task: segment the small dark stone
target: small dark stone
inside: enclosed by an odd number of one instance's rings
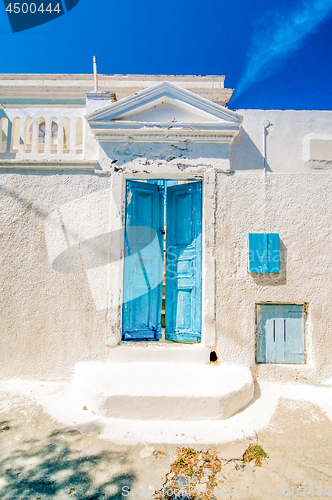
[[[182,475],[178,475],[175,480],[174,483],[174,485],[178,488],[189,486],[190,486],[191,482],[190,477],[188,476]]]

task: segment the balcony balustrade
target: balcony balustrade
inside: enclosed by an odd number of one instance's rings
[[[19,109],[6,109],[0,110],[0,163],[4,160],[29,161],[39,162],[45,160],[51,161],[62,160],[66,161],[75,160],[83,160],[84,156],[85,124],[84,120],[85,108],[62,109],[50,108],[29,110],[21,108]]]

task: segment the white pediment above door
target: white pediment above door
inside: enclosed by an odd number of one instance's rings
[[[113,103],[86,116],[88,122],[96,139],[102,142],[127,140],[152,141],[170,142],[177,139],[181,140],[185,138],[207,142],[231,142],[238,133],[242,123],[242,117],[223,107],[169,82],[163,82],[159,84],[144,90],[134,95]]]
[[[155,123],[212,123],[219,122],[224,120],[212,114],[197,108],[182,101],[168,98],[164,96],[151,103],[142,106],[132,111],[125,113],[114,120],[126,120],[134,122]]]

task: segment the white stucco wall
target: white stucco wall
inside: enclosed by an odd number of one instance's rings
[[[319,169],[307,165],[305,139],[310,133],[319,138],[332,136],[332,112],[238,110],[244,118],[242,129],[231,145],[182,141],[176,144],[133,143],[130,139],[120,144],[98,143],[89,131],[86,136],[84,160],[98,160],[96,171],[68,170],[0,170],[1,318],[0,377],[20,376],[44,379],[68,379],[79,361],[115,360],[114,348],[120,335],[121,305],[118,298],[121,286],[119,239],[107,239],[114,230],[121,237],[125,178],[161,177],[170,178],[199,176],[206,179],[205,194],[204,231],[208,234],[205,301],[208,320],[216,334],[216,344],[209,340],[206,345],[216,350],[220,361],[252,367],[257,376],[273,379],[323,380],[332,374],[332,308],[332,235],[330,214],[332,210],[332,179],[328,162]],[[263,302],[306,304],[306,366],[255,366],[255,304]],[[278,277],[255,276],[247,272],[247,232],[278,232],[281,240],[281,271]],[[271,123],[266,138],[266,173],[264,167],[263,124]],[[213,289],[216,295],[215,319],[207,305]],[[109,253],[100,255],[100,243],[109,245]],[[215,269],[215,283],[208,282],[209,269]]]
[[[101,278],[91,276],[93,269],[87,272],[83,269],[72,273],[70,269],[53,269],[46,243],[45,222],[50,213],[75,200],[82,200],[85,211],[81,209],[73,234],[67,235],[71,240],[83,236],[78,233],[84,229],[85,234],[96,235],[100,222],[84,200],[93,194],[101,193],[100,200],[104,202],[99,208],[100,218],[106,218],[110,208],[104,195],[105,190],[109,189],[110,177],[99,178],[93,174],[70,172],[58,172],[22,171],[18,173],[0,171],[0,253],[1,257],[0,276],[1,287],[0,332],[0,373],[0,377],[19,376],[46,379],[68,378],[76,362],[82,360],[105,360],[108,353],[105,340],[108,332],[108,318],[104,310],[96,306],[95,291],[92,285]],[[84,215],[84,225],[77,224]]]
[[[307,158],[305,137],[309,134],[313,134],[318,138],[332,138],[332,111],[297,111],[289,110],[285,111],[275,110],[236,110],[244,119],[242,129],[233,143],[231,151],[231,162],[233,170],[258,170],[263,168],[264,159],[263,154],[264,149],[263,144],[263,130],[264,124],[267,130],[266,143],[266,169],[277,173],[288,172],[297,173],[314,171],[306,165]],[[327,168],[331,169],[331,165]]]
[[[288,367],[267,365],[260,368],[260,372],[287,380],[287,373],[294,378],[298,376],[309,378],[313,376],[322,379],[331,373],[332,338],[330,304],[332,299],[332,231],[330,214],[332,209],[332,176],[326,173],[294,174],[254,173],[238,172],[232,175],[217,174],[216,257],[216,312],[217,350],[221,360],[251,366],[255,365],[255,304],[269,302],[285,304],[308,304],[305,342],[307,366]],[[279,275],[258,275],[247,273],[247,236],[248,232],[276,232],[280,235],[281,270]]]

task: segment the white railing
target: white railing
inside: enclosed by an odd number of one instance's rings
[[[44,159],[54,160],[59,159],[68,160],[73,159],[78,160],[84,158],[85,129],[86,123],[84,119],[85,108],[42,108],[21,109],[6,109],[0,110],[0,161],[7,159],[42,161]]]

